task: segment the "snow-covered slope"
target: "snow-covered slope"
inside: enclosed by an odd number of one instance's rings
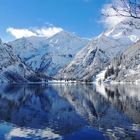
[[[58,71],[69,63],[74,57],[76,53],[80,50],[87,44],[88,40],[84,39],[82,39],[74,35],[64,31],[58,33],[57,34],[50,38],[40,37],[36,37],[22,38],[9,43],[14,49],[15,52],[22,60],[24,62],[33,70],[37,72],[41,72],[46,73],[51,76],[55,75]]]
[[[25,64],[21,62],[20,58],[19,58],[14,54],[10,45],[5,44],[1,42],[0,43],[0,83],[3,82],[25,82],[30,81],[31,75],[33,76],[33,75],[35,76],[33,71],[28,68]]]
[[[113,60],[112,61],[110,68],[114,69],[113,70],[112,73],[108,75],[107,79],[109,78],[110,80],[122,82],[140,82],[140,41],[139,41],[124,51],[121,56],[116,58]]]
[[[127,48],[129,47],[137,41],[140,37],[140,21],[135,19],[128,19],[120,23],[111,29],[103,33],[97,37],[93,39],[90,43],[78,53],[73,61],[64,69],[60,71],[57,77],[60,78],[71,79],[88,80],[92,80],[93,76],[100,72],[102,70],[107,66],[109,65],[112,59],[121,53]]]

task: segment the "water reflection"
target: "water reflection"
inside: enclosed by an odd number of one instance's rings
[[[110,85],[103,86],[99,86],[79,84],[53,84],[51,85],[1,85],[0,96],[0,139],[14,140],[25,139],[52,139],[81,140],[91,140],[95,139],[100,140],[108,140],[106,139],[119,140],[133,139],[140,140],[140,93],[139,95],[140,87],[138,86],[130,85],[108,86]]]

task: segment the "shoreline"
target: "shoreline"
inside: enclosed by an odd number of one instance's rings
[[[100,82],[96,82],[98,81],[94,82],[95,81],[90,82],[83,81],[79,81],[73,80],[75,81],[70,80],[64,81],[66,80],[50,80],[48,81],[44,82],[46,81],[38,82],[25,82],[27,83],[23,82],[18,83],[16,82],[4,82],[0,83],[0,84],[13,85],[23,85],[38,84],[85,84],[86,86],[86,84],[101,85],[129,85],[127,84],[132,85],[140,85],[140,82],[123,82],[111,81],[107,82],[109,81],[102,82],[104,81]]]

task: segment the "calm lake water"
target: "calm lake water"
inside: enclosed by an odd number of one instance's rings
[[[140,86],[129,85],[109,86],[100,86],[80,84],[55,84],[41,85],[1,85],[0,88],[0,140],[67,140],[140,140]]]

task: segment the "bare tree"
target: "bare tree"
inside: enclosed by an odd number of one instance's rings
[[[117,16],[130,17],[140,19],[140,0],[115,0],[112,4],[110,8],[111,8],[115,11],[115,15],[114,13],[110,14],[112,13],[105,13],[105,16]]]

